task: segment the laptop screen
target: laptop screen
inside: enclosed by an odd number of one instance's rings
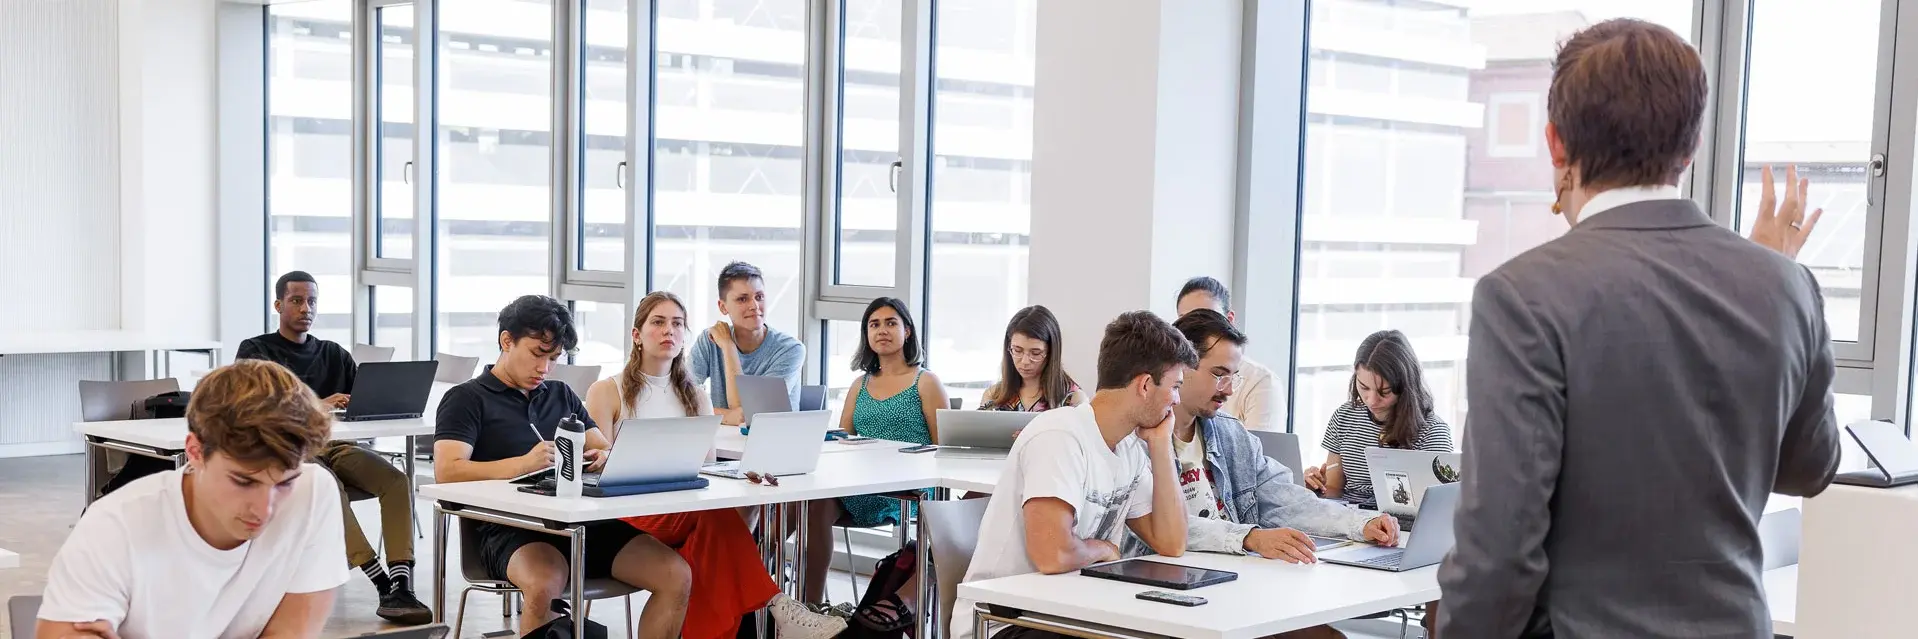
[[[1912,444],[1895,424],[1873,421],[1850,424],[1846,428],[1881,469],[1893,476],[1912,471],[1918,471],[1918,451],[1914,451]]]

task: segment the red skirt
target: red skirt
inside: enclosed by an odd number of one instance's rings
[[[727,639],[736,636],[743,615],[764,607],[779,591],[761,561],[760,550],[749,529],[736,510],[722,509],[696,512],[629,518],[625,521],[678,551],[692,571],[692,587],[682,635],[684,639]]]

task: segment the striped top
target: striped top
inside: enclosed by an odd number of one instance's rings
[[[1354,402],[1347,402],[1336,411],[1330,420],[1322,442],[1323,449],[1340,456],[1345,478],[1342,497],[1350,501],[1369,501],[1374,497],[1371,477],[1365,454],[1366,449],[1380,446],[1383,425],[1373,420],[1370,411],[1362,405]],[[1423,428],[1412,438],[1412,449],[1448,453],[1454,452],[1449,425],[1434,414],[1428,416]]]

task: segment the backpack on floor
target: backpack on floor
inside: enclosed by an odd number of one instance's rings
[[[916,620],[912,612],[894,594],[914,576],[917,566],[917,544],[909,541],[900,550],[877,561],[871,580],[846,630],[839,635],[839,639],[899,639],[904,637]],[[892,623],[882,625],[874,622],[874,614],[880,605],[887,602],[899,612]]]

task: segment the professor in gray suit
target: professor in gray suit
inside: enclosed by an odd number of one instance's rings
[[[1811,496],[1829,485],[1840,455],[1830,392],[1835,369],[1819,289],[1810,273],[1790,259],[1816,219],[1802,220],[1804,182],[1789,181],[1783,206],[1767,193],[1754,243],[1713,222],[1676,187],[1698,144],[1708,85],[1698,54],[1673,32],[1648,22],[1614,19],[1579,32],[1560,47],[1549,92],[1546,136],[1569,233],[1509,261],[1476,283],[1467,366],[1468,413],[1456,545],[1438,573],[1443,595],[1439,637],[1462,639],[1525,637],[1772,637],[1762,586],[1758,522],[1770,492]]]

